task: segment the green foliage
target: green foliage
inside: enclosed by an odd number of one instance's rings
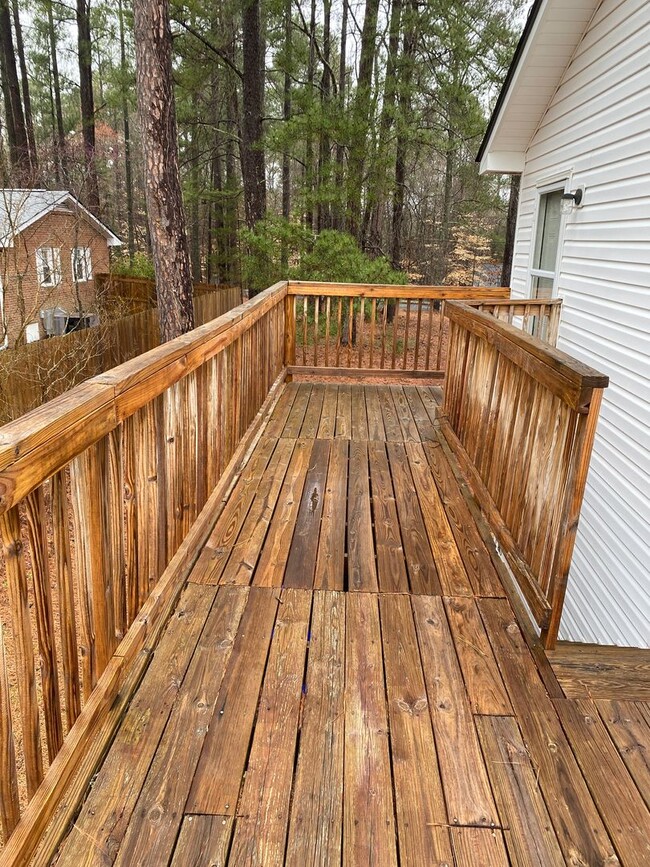
[[[245,251],[242,260],[242,273],[244,282],[252,295],[279,280],[286,279],[343,282],[405,284],[409,281],[407,275],[393,269],[384,257],[371,258],[360,249],[355,239],[349,234],[333,230],[324,230],[316,237],[303,226],[280,218],[269,218],[258,223],[253,231],[244,229],[240,233],[241,246]]]
[[[155,275],[152,257],[142,252],[136,252],[131,263],[127,252],[123,252],[114,257],[111,264],[111,272],[116,275],[129,277],[149,279],[154,279]]]
[[[349,234],[333,230],[327,230],[320,232],[310,251],[305,251],[296,267],[292,269],[292,279],[322,281],[402,284],[409,283],[406,273],[394,270],[385,257],[371,258],[360,250],[354,238]]]

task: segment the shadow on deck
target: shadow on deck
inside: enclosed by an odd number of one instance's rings
[[[520,628],[504,588],[507,574],[438,426],[438,391],[429,387],[287,383],[231,491],[214,509],[219,515],[77,817],[58,850],[56,865],[310,865],[589,865],[650,863],[650,774],[642,753],[650,735],[650,710],[642,703],[566,698],[537,640]]]

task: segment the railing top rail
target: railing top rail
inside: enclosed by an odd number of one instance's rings
[[[495,346],[498,350],[565,401],[572,408],[580,410],[590,401],[592,389],[608,387],[609,377],[542,341],[521,331],[515,327],[473,307],[459,302],[450,302],[445,305],[445,315],[454,322]]]
[[[85,449],[115,428],[118,424],[220,351],[286,296],[287,283],[282,281],[214,320],[91,379],[6,425],[0,429],[0,514],[4,513]]]
[[[562,298],[545,299],[508,298],[506,299],[471,299],[463,300],[463,303],[469,306],[474,307],[484,304],[488,304],[496,306],[531,307],[554,307],[562,305]]]
[[[373,298],[424,299],[439,300],[472,298],[477,299],[509,299],[510,289],[505,287],[436,286],[381,284],[341,283],[309,281],[289,281],[287,291],[289,295],[320,295]]]

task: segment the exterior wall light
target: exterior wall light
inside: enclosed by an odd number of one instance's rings
[[[584,187],[579,187],[573,192],[566,192],[562,194],[561,210],[564,215],[572,213],[573,209],[581,206],[584,198]]]

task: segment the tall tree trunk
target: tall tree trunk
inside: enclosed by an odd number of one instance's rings
[[[309,48],[307,70],[307,91],[309,118],[306,131],[305,156],[304,187],[306,192],[305,223],[309,229],[314,230],[314,149],[311,122],[313,115],[311,104],[314,97],[315,64],[316,56],[315,48],[316,10],[316,0],[311,0],[311,6],[309,36]]]
[[[136,86],[144,152],[148,219],[154,262],[162,342],[167,341],[194,328],[191,270],[178,163],[176,114],[172,75],[171,32],[169,24],[169,8],[167,0],[134,0],[134,30],[136,50]]]
[[[348,173],[348,220],[350,233],[360,240],[361,204],[363,187],[368,129],[371,122],[370,116],[372,76],[376,48],[377,25],[379,0],[367,0],[363,27],[362,31],[358,79],[352,114],[353,122],[353,139],[350,150]]]
[[[512,174],[510,181],[510,190],[506,226],[504,254],[501,276],[501,286],[509,286],[511,277],[516,227],[518,208],[521,179],[521,175],[517,174]]]
[[[33,176],[38,174],[38,163],[31,104],[29,84],[22,31],[17,0],[12,0],[12,7],[16,45],[16,50],[19,62],[21,77],[22,96],[27,137],[30,155],[30,162]]]
[[[453,192],[453,177],[455,161],[455,134],[449,126],[447,132],[447,143],[445,153],[445,169],[442,210],[439,264],[439,268],[436,278],[436,282],[441,283],[445,280],[449,269],[449,260],[451,243]]]
[[[241,144],[241,156],[246,220],[250,229],[266,215],[266,201],[265,158],[262,139],[263,135],[264,89],[264,43],[261,22],[261,0],[246,0],[242,13],[243,35],[243,70]]]
[[[50,55],[50,64],[52,76],[52,85],[55,115],[55,128],[54,132],[55,156],[61,179],[66,188],[69,184],[68,173],[65,132],[63,117],[60,82],[57,54],[57,37],[54,20],[52,4],[52,0],[47,0],[46,5],[48,25],[48,44]]]
[[[387,179],[390,168],[388,164],[388,154],[391,129],[394,123],[397,91],[397,77],[396,70],[400,41],[402,0],[393,0],[389,28],[389,40],[382,106],[377,147],[370,173],[362,234],[364,248],[377,253],[381,252],[381,213],[385,206],[387,193]]]
[[[291,70],[293,57],[292,32],[292,0],[286,0],[284,14],[284,60],[285,68],[283,88],[283,120],[286,125],[291,120],[292,105],[291,80]],[[289,220],[291,215],[291,157],[288,143],[285,137],[285,145],[282,157],[282,215],[285,220]],[[281,268],[284,276],[288,267],[288,244],[283,243],[281,254]]]
[[[191,186],[190,213],[190,250],[192,277],[195,282],[201,282],[202,275],[201,262],[200,221],[200,208],[199,189],[200,185],[199,168],[199,152],[197,138],[197,129],[196,124],[192,128],[189,146],[189,165]]]
[[[29,145],[21,100],[12,33],[9,0],[0,0],[0,70],[2,77],[11,167],[15,184],[30,187],[33,181]]]
[[[327,130],[330,108],[329,104],[332,84],[330,66],[331,34],[331,0],[324,0],[323,49],[323,68],[321,80],[321,129],[319,145],[319,158],[318,181],[320,194],[318,198],[317,225],[320,232],[331,225],[331,212],[329,202],[329,188],[331,181],[331,173],[330,140]],[[326,199],[323,198],[324,194],[328,195]]]
[[[348,0],[343,0],[340,36],[340,53],[338,87],[338,104],[341,115],[345,113],[346,75],[347,70],[346,63],[347,28],[348,18]],[[341,231],[345,228],[345,209],[343,196],[345,169],[345,148],[343,143],[339,141],[336,148],[336,181],[338,196],[333,223],[335,228]]]
[[[128,247],[130,262],[133,262],[135,251],[134,209],[133,194],[133,184],[131,156],[130,121],[126,80],[127,70],[125,36],[123,14],[123,0],[118,0],[119,37],[120,41],[121,87],[121,102],[124,143],[125,180],[127,217],[127,225]]]
[[[402,269],[403,247],[403,222],[405,197],[406,164],[408,119],[410,112],[411,97],[410,92],[416,43],[415,0],[411,0],[404,6],[403,40],[402,56],[398,76],[398,106],[394,188],[393,197],[392,222],[391,257],[393,268]]]
[[[80,84],[80,94],[82,133],[84,149],[84,159],[86,202],[88,208],[96,214],[100,214],[100,205],[96,158],[94,97],[93,92],[91,42],[90,19],[90,0],[77,0],[76,13],[78,32],[78,53]]]

